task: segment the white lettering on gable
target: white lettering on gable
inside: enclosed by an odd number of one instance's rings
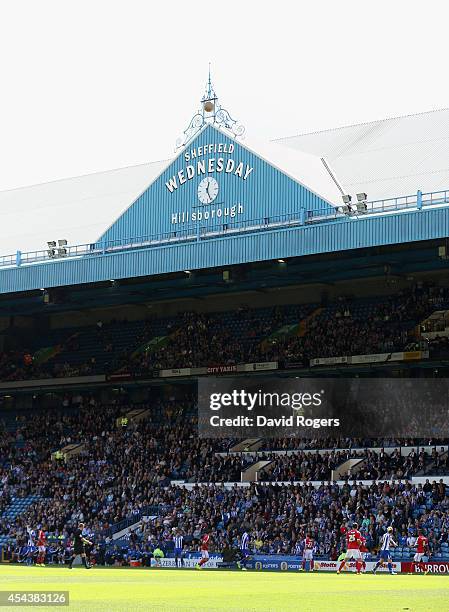
[[[185,152],[184,155],[185,160],[191,162],[185,168],[181,169],[174,175],[168,179],[165,184],[167,189],[171,193],[175,192],[179,187],[197,176],[215,173],[223,173],[238,177],[246,181],[255,168],[244,162],[230,157],[226,159],[223,157],[211,157],[207,159],[197,159],[198,157],[214,153],[221,153],[229,155],[234,152],[234,145],[225,143],[214,143],[207,145],[203,145]]]

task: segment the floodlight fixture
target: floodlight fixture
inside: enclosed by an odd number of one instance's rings
[[[49,257],[52,258],[56,257],[56,241],[47,241],[48,250],[47,251]]]
[[[66,255],[67,255],[67,249],[65,248],[67,245],[67,240],[65,239],[59,239],[58,242],[58,256],[62,257]]]
[[[355,206],[356,212],[359,213],[366,213],[367,211],[367,205],[365,201],[359,201]]]

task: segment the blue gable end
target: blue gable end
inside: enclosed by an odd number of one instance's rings
[[[276,217],[284,217],[302,210],[320,210],[332,208],[326,201],[295,180],[216,128],[208,125],[177,157],[145,191],[111,226],[98,240],[99,244],[107,241],[150,236],[171,235],[198,230],[198,226],[212,230],[214,225],[226,224],[230,227],[235,224],[246,224],[254,220],[264,220],[275,223]]]

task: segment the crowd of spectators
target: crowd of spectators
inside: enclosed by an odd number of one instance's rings
[[[133,555],[149,560],[156,546],[171,550],[174,528],[182,532],[187,550],[196,550],[203,531],[211,529],[213,550],[221,550],[227,543],[235,544],[242,529],[250,531],[252,550],[266,554],[295,552],[297,542],[310,532],[317,543],[318,553],[336,559],[343,545],[341,526],[354,520],[359,523],[371,550],[388,525],[392,524],[400,542],[409,545],[420,527],[429,536],[432,553],[437,553],[442,543],[449,542],[449,499],[443,481],[414,485],[410,476],[449,474],[447,439],[447,413],[437,411],[433,401],[425,414],[413,399],[413,385],[399,415],[409,421],[410,438],[399,439],[389,430],[390,439],[349,438],[333,439],[268,438],[256,452],[228,453],[230,440],[199,439],[192,397],[176,401],[155,400],[137,405],[150,414],[139,422],[122,418],[127,409],[137,407],[122,400],[102,405],[94,395],[66,397],[60,407],[17,416],[14,428],[0,422],[0,535],[13,539],[7,554],[17,557],[26,540],[26,525],[43,526],[51,539],[49,554],[56,563],[66,563],[73,525],[83,520],[92,532],[95,544],[91,553],[98,563],[114,564],[128,562]],[[427,340],[417,333],[417,325],[434,311],[448,306],[448,290],[433,286],[419,285],[390,297],[361,301],[344,299],[317,306],[280,306],[269,309],[241,308],[230,314],[187,312],[175,319],[149,319],[133,334],[133,326],[120,344],[114,332],[126,329],[127,321],[99,322],[89,331],[97,350],[80,359],[85,332],[72,333],[45,357],[28,347],[0,353],[0,379],[10,381],[86,375],[101,372],[145,376],[166,368],[213,367],[265,361],[308,366],[313,358],[421,349],[429,349],[431,357],[440,358],[449,355],[449,340],[443,335]],[[107,544],[114,525],[131,519],[140,524],[130,537],[127,551]],[[258,482],[244,486],[224,486],[224,482],[240,484],[242,472],[257,461],[269,461],[258,473]],[[6,512],[14,499],[37,495],[35,502],[13,519]],[[70,444],[79,445],[76,453],[66,459],[54,457],[53,452]],[[434,437],[413,438],[424,419]],[[147,509],[152,507],[157,519],[141,519]],[[338,473],[339,466],[354,458],[354,465]],[[384,406],[378,420],[389,418],[388,406]],[[446,415],[445,429],[440,425],[439,414]],[[330,481],[337,472],[343,484]]]
[[[95,401],[91,400],[76,412],[44,411],[17,423],[17,430],[2,441],[2,455],[0,461],[0,507],[6,507],[13,497],[25,497],[33,493],[42,499],[15,521],[0,516],[0,533],[10,530],[23,534],[27,523],[46,524],[52,532],[60,532],[78,520],[87,519],[99,533],[151,502],[153,486],[168,486],[172,480],[186,480],[192,482],[219,481],[240,481],[241,471],[250,459],[243,456],[220,456],[215,454],[217,450],[222,450],[221,444],[197,438],[193,420],[180,405],[165,407],[163,416],[154,404],[151,411],[158,418],[129,423],[125,426],[116,423],[127,407],[121,406],[95,406]],[[81,444],[79,452],[65,461],[51,458],[51,452],[70,444]]]
[[[420,470],[425,470],[431,459],[422,448],[419,453],[413,448],[404,457],[398,448],[388,454],[383,448],[378,452],[369,449],[359,450],[338,450],[322,452],[306,453],[302,451],[284,454],[258,454],[258,459],[271,460],[270,464],[259,473],[259,479],[265,481],[307,481],[330,480],[334,469],[336,472],[335,480],[348,479],[355,476],[359,479],[366,480],[392,480],[409,479]],[[343,474],[336,469],[350,459],[360,460],[352,468],[348,468]]]
[[[145,534],[153,541],[164,541],[170,538],[170,528],[175,527],[195,538],[201,530],[201,525],[205,525],[212,529],[215,545],[218,550],[228,541],[235,539],[242,529],[250,531],[259,552],[272,553],[292,553],[298,541],[310,531],[318,545],[318,553],[336,558],[343,546],[340,531],[341,524],[356,520],[365,532],[370,550],[374,547],[387,525],[392,524],[402,538],[415,533],[419,526],[432,533],[431,546],[434,551],[449,538],[449,501],[444,484],[414,485],[402,481],[395,484],[380,482],[365,486],[357,483],[341,485],[328,483],[315,488],[310,484],[252,484],[249,488],[234,487],[226,490],[222,485],[197,485],[190,490],[175,486],[160,492],[162,503],[167,509],[159,519],[146,528]],[[420,516],[415,512],[430,499],[432,504]]]
[[[448,289],[422,284],[388,297],[359,300],[343,298],[320,306],[314,305],[280,306],[262,309],[243,307],[227,313],[209,313],[187,312],[175,318],[152,318],[142,323],[136,335],[127,321],[99,322],[88,331],[70,332],[67,339],[60,342],[54,355],[47,359],[36,358],[36,351],[25,348],[0,353],[0,378],[9,381],[36,378],[65,377],[117,372],[151,376],[154,371],[167,368],[210,367],[265,361],[278,361],[281,367],[294,363],[298,366],[309,366],[311,359],[317,358],[421,349],[427,349],[437,358],[449,355],[448,339],[443,334],[426,341],[425,332],[420,338],[416,332],[417,326],[434,311],[449,306],[449,294]],[[80,361],[78,355],[83,345],[83,333],[95,340],[95,350]],[[126,332],[128,326],[129,336],[123,344],[115,343],[116,331]],[[164,338],[164,341],[151,343],[156,338]],[[300,321],[307,321],[300,330]]]
[[[303,337],[295,336],[288,338],[286,342],[273,345],[266,355],[268,360],[284,360],[303,361],[307,364],[314,358],[391,352],[426,346],[415,339],[411,333],[415,324],[421,321],[432,312],[447,303],[449,294],[447,290],[432,286],[415,286],[411,291],[403,292],[362,309],[349,300],[342,299],[336,304],[331,304],[317,317],[310,322],[307,333]]]
[[[43,362],[35,361],[34,355],[32,351],[26,349],[24,350],[19,350],[0,352],[0,380],[9,381],[9,382],[33,379],[61,378],[79,376],[86,376],[94,373],[94,358],[90,358],[81,364],[74,364],[67,361],[60,362],[55,363],[54,361]],[[60,350],[76,351],[76,348],[69,348],[65,346]]]
[[[173,550],[174,531],[183,534],[185,552],[197,550],[201,536],[206,530],[211,533],[211,550],[220,551],[228,544],[236,545],[242,531],[250,532],[252,552],[260,554],[297,554],[297,544],[303,540],[306,534],[311,534],[316,543],[316,554],[335,560],[346,545],[341,527],[357,520],[369,550],[374,552],[387,526],[393,526],[399,545],[413,546],[420,528],[428,536],[431,554],[438,556],[442,543],[449,543],[449,501],[443,481],[416,485],[402,481],[392,484],[381,482],[365,485],[355,482],[343,484],[323,483],[318,488],[308,484],[254,483],[245,488],[235,486],[226,489],[222,484],[195,485],[190,489],[175,485],[168,487],[154,486],[153,500],[158,502],[159,516],[155,519],[144,519],[128,536],[127,540],[107,547],[107,539],[93,530],[94,548],[89,552],[99,564],[126,564],[131,559],[150,559],[155,548],[161,548],[166,554]],[[54,563],[65,563],[70,555],[67,551],[71,544],[70,531],[51,533],[50,554],[55,556]],[[16,543],[10,546],[11,555],[24,544],[25,536],[19,533]]]
[[[435,449],[428,455],[412,446],[404,457],[399,450],[374,452],[368,448],[309,452],[299,450],[295,452],[224,453],[226,441],[201,439],[197,437],[191,400],[172,402],[154,401],[151,419],[123,424],[121,417],[128,407],[119,404],[104,406],[98,404],[94,397],[81,398],[75,408],[69,400],[63,410],[49,410],[17,418],[15,430],[5,431],[0,443],[0,535],[8,535],[20,543],[26,539],[26,525],[43,525],[58,546],[69,541],[72,528],[79,521],[85,521],[96,537],[98,556],[107,554],[104,545],[113,525],[134,516],[137,522],[147,507],[155,509],[158,519],[140,525],[134,545],[149,553],[157,545],[166,546],[173,536],[173,528],[180,528],[186,537],[186,545],[196,549],[198,539],[205,527],[212,529],[214,547],[218,549],[236,538],[243,527],[251,531],[254,545],[261,552],[290,552],[307,530],[313,533],[322,554],[336,556],[341,545],[338,527],[349,520],[364,521],[367,538],[374,545],[386,524],[392,522],[402,537],[414,535],[419,525],[432,535],[432,548],[448,540],[449,500],[443,484],[412,485],[407,479],[431,462],[442,469],[448,463],[445,448]],[[242,470],[263,457],[271,462],[259,475],[260,483],[226,488],[223,482],[239,482]],[[22,514],[12,519],[3,513],[13,499],[37,494],[40,498]],[[357,472],[349,471],[342,475],[345,485],[330,484],[331,471],[350,458],[361,459]],[[72,443],[82,444],[81,452],[65,461],[50,458],[52,451]],[[355,477],[359,480],[375,480],[373,485],[350,484]],[[333,448],[344,447],[345,440],[333,440]],[[320,487],[312,486],[311,480],[323,481]],[[190,482],[189,489],[175,481]]]
[[[434,447],[440,444],[449,444],[449,438],[443,439],[439,437],[433,438],[387,438],[385,437],[380,440],[377,438],[345,438],[329,437],[305,439],[300,437],[272,437],[263,440],[260,449],[264,451],[273,450],[304,450],[317,449],[321,450],[340,449],[358,449],[379,447],[386,448],[403,448]]]

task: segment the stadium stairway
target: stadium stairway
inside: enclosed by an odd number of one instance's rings
[[[162,515],[163,512],[167,511],[168,507],[160,505],[146,505],[137,512],[130,515],[126,518],[118,522],[113,524],[107,529],[102,532],[103,536],[111,538],[113,540],[122,538],[137,527],[143,517],[150,517],[155,518]]]
[[[351,458],[341,464],[333,470],[331,476],[332,480],[336,480],[343,479],[347,477],[357,478],[358,471],[364,466],[366,462],[365,458]]]
[[[261,471],[272,463],[272,460],[259,460],[252,464],[247,468],[241,472],[241,482],[257,482],[259,479],[259,472]]]

